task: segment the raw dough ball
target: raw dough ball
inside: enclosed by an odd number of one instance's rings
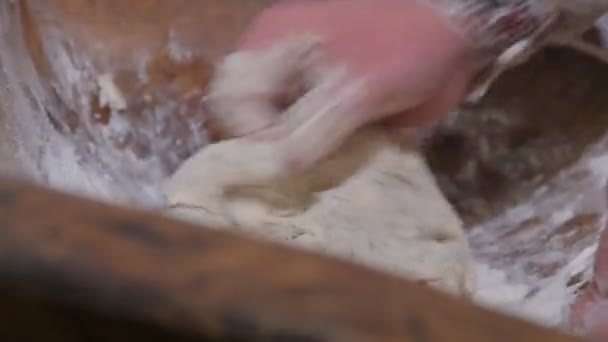
[[[263,178],[277,174],[279,166],[276,151],[271,145],[242,138],[222,142],[208,146],[183,164],[163,186],[168,202],[167,214],[212,228],[239,230],[257,236],[332,255],[426,282],[456,295],[470,295],[473,283],[472,260],[459,217],[439,190],[422,157],[412,148],[400,146],[380,127],[371,127],[363,130],[349,140],[335,156],[310,172],[271,186],[252,184],[248,186],[233,186],[243,179],[250,179],[254,173]]]

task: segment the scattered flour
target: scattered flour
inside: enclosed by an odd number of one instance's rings
[[[550,230],[572,217],[583,208],[603,211],[606,207],[606,199],[603,189],[608,179],[608,153],[590,153],[590,157],[581,162],[580,166],[590,171],[591,176],[582,181],[569,181],[568,171],[556,180],[564,186],[540,188],[527,203],[514,207],[491,221],[472,230],[468,237],[473,243],[473,251],[485,257],[478,257],[475,265],[476,281],[472,298],[481,304],[511,314],[523,317],[547,326],[560,327],[564,311],[571,300],[573,291],[588,277],[596,245],[567,251],[543,252],[545,258],[559,258],[570,260],[555,275],[544,279],[522,276],[520,269],[523,260],[516,260],[508,267],[503,264],[500,252],[513,248],[499,241],[508,230],[504,227],[515,226],[524,221],[538,216],[549,218],[545,230]],[[0,88],[0,112],[17,113],[15,121],[2,121],[3,129],[13,133],[13,141],[3,140],[3,144],[11,143],[16,146],[15,159],[21,161],[24,170],[34,170],[32,177],[52,186],[66,191],[88,195],[106,201],[119,202],[116,183],[111,176],[92,163],[83,163],[74,145],[57,134],[48,123],[40,119],[39,101],[43,98],[41,88],[31,87],[31,94],[25,94],[24,89],[16,86],[25,83],[42,87],[32,66],[16,57],[27,54],[22,45],[15,41],[13,37],[23,37],[22,33],[10,32],[22,26],[6,15],[11,12],[3,9],[0,13],[0,32],[5,39],[0,40],[0,48],[5,51],[15,51],[15,55],[0,52],[1,78],[6,87]],[[56,51],[52,56],[57,61],[61,84],[82,87],[83,75],[68,57]],[[122,109],[126,105],[107,74],[93,84],[102,90],[103,99],[114,109]],[[110,127],[112,134],[123,135],[129,128],[127,122],[113,120]],[[155,197],[157,189],[153,187],[136,189],[145,197]],[[523,232],[519,237],[520,241],[535,239],[534,232]],[[583,273],[580,282],[569,284],[573,276]],[[606,151],[608,145],[605,141],[598,144],[598,151]],[[179,46],[171,44],[171,53],[178,54]],[[65,96],[69,98],[69,86],[63,86],[66,92]],[[35,135],[39,140],[23,139]]]
[[[554,328],[563,328],[565,314],[574,298],[575,291],[592,277],[593,260],[599,234],[606,224],[606,184],[608,178],[608,136],[594,145],[572,166],[562,171],[536,191],[528,200],[469,230],[468,237],[476,258],[476,282],[475,300],[480,304]],[[525,270],[523,266],[531,261],[560,265],[557,271],[546,277]],[[599,214],[599,220],[584,224],[593,226],[578,226],[566,233],[559,233],[565,222],[587,214]],[[591,230],[595,233],[565,243],[581,230]],[[533,221],[537,225],[521,228],[522,223]]]
[[[574,275],[589,272],[589,266],[592,262],[596,246],[594,245],[586,248],[554,276],[542,280],[535,284],[530,284],[516,281],[510,278],[505,271],[492,268],[484,263],[477,263],[475,270],[477,280],[474,295],[474,300],[481,305],[501,311],[505,313],[521,317],[549,327],[560,328],[563,322],[564,313],[571,301],[576,288],[581,285],[582,281],[568,284]],[[589,274],[581,279],[588,279]]]

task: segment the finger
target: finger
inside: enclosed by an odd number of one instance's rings
[[[210,119],[226,134],[232,136],[246,135],[266,127],[280,114],[276,101],[290,86],[301,86],[301,68],[304,62],[314,58],[311,53],[317,40],[307,36],[299,36],[276,43],[272,48],[261,51],[239,51],[228,56],[216,67],[216,71],[210,84],[206,100],[210,113]]]
[[[360,127],[369,121],[369,115],[360,105],[365,96],[365,88],[363,82],[346,82],[345,74],[336,69],[332,72],[328,72],[323,80],[295,103],[287,112],[289,119],[286,124],[294,127],[285,138],[276,142],[281,148],[284,159],[291,172],[298,172],[306,170],[339,148],[346,139],[350,136]]]
[[[601,233],[596,252],[593,268],[593,278],[590,284],[578,294],[575,300],[570,307],[569,318],[569,326],[576,331],[595,338],[599,336],[603,336],[607,339],[597,341],[608,341],[608,330],[603,327],[608,326],[608,303],[606,293],[606,286],[608,279],[608,230],[604,229]]]
[[[429,124],[437,121],[453,110],[459,105],[466,95],[471,78],[471,73],[465,68],[460,68],[450,77],[448,82],[433,96],[423,104],[413,109],[404,111],[389,120],[389,127],[394,130],[407,130]]]
[[[581,334],[583,335],[588,333],[589,329],[587,317],[594,305],[598,302],[599,298],[595,284],[589,283],[577,294],[575,299],[569,306],[567,311],[566,320],[568,328],[574,333]]]
[[[594,280],[597,285],[598,290],[600,295],[604,297],[608,297],[608,229],[605,229],[601,232],[595,256],[593,271],[594,269]]]
[[[238,52],[226,57],[221,63],[217,65],[212,79],[208,87],[208,92],[205,98],[205,103],[209,110],[209,118],[220,130],[222,134],[232,137],[244,135],[264,127],[270,123],[273,117],[277,114],[272,105],[271,98],[274,92],[273,87],[276,87],[272,74],[263,74],[259,72],[260,65],[264,65],[264,58],[260,53],[244,52]],[[258,88],[255,83],[260,84]]]

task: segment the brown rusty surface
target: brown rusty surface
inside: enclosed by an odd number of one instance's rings
[[[477,106],[463,109],[456,120],[444,124],[430,142],[426,154],[443,190],[462,215],[468,226],[490,219],[504,210],[528,198],[532,192],[560,171],[573,164],[591,144],[597,142],[608,130],[608,99],[603,92],[608,78],[608,67],[591,58],[570,50],[560,49],[548,49],[539,54],[524,66],[506,74],[495,84],[486,98]]]
[[[201,336],[239,337],[246,341],[259,338],[271,341],[447,341],[454,342],[531,341],[570,341],[574,340],[514,319],[481,309],[428,288],[358,266],[329,258],[172,221],[153,214],[122,209],[64,195],[21,183],[2,181],[0,187],[0,287],[5,294],[15,292],[34,298],[46,298],[116,318],[130,318]],[[18,340],[18,329],[12,331],[6,326],[0,330],[2,340]],[[1,305],[0,313],[20,312],[16,307]],[[41,310],[33,310],[42,316],[40,324],[47,322]],[[69,321],[65,321],[63,329],[69,329]]]
[[[603,92],[608,78],[608,68],[594,59],[569,50],[556,48],[543,51],[527,64],[504,75],[478,107],[464,109],[455,120],[446,122],[435,136],[430,139],[426,155],[443,191],[458,210],[468,228],[469,243],[477,259],[507,273],[512,279],[538,289],[546,279],[555,276],[589,247],[593,247],[604,224],[606,201],[603,161],[599,162],[599,169],[594,169],[592,160],[606,158],[608,123],[608,99]],[[569,282],[576,286],[582,273],[589,274],[591,263],[590,259],[586,268],[575,272]]]
[[[4,102],[1,106],[11,116],[19,116],[23,112],[33,112],[39,125],[50,126],[43,129],[63,136],[77,149],[78,159],[108,177],[111,183],[127,189],[131,198],[136,198],[141,187],[155,184],[204,143],[214,132],[205,120],[203,94],[214,61],[229,50],[252,15],[273,0],[218,0],[134,1],[112,0],[98,1],[76,0],[18,0],[0,3],[0,16],[3,22],[2,35],[6,37],[0,57],[0,66],[6,73],[15,73],[18,81],[0,73],[0,86],[6,87],[7,95],[0,94]],[[113,108],[104,102],[98,81],[101,76],[110,76],[124,100],[127,107]],[[24,127],[15,134],[30,140],[41,135],[27,131],[31,124],[19,123]],[[33,158],[48,146],[34,147],[25,152]],[[10,104],[20,96],[26,98],[25,102]],[[26,101],[32,110],[24,107]]]
[[[210,76],[212,63],[229,50],[252,15],[275,0],[240,1],[236,0],[209,0],[201,1],[179,0],[130,1],[112,0],[101,1],[69,0],[57,1],[26,0],[21,2],[21,13],[25,20],[26,36],[32,56],[39,71],[49,77],[45,81],[51,83],[56,82],[53,77],[45,72],[49,63],[53,63],[43,45],[51,45],[40,41],[45,31],[56,30],[61,31],[61,39],[67,54],[76,59],[80,58],[92,61],[92,65],[85,67],[92,73],[113,72],[118,87],[127,100],[128,108],[114,115],[126,115],[133,125],[133,129],[145,131],[158,124],[151,112],[161,107],[170,98],[181,103],[174,110],[175,119],[168,116],[174,126],[162,134],[186,139],[193,135],[192,128],[178,122],[191,120],[204,125],[203,107],[200,103],[203,91]],[[111,119],[109,108],[99,107],[99,97],[91,96],[89,108],[79,108],[92,116],[94,122],[99,125],[107,124]],[[129,141],[119,143],[115,147],[132,150],[137,156],[146,157],[146,141],[141,141],[147,134],[132,132]],[[69,107],[77,107],[76,103],[65,103]],[[146,76],[145,81],[140,78],[142,71]],[[75,121],[83,120],[75,114]],[[88,129],[99,129],[92,125]]]
[[[83,40],[84,47],[101,48],[106,55],[118,59],[132,58],[133,50],[140,48],[161,49],[167,42],[170,35],[175,35],[181,44],[204,50],[206,58],[216,58],[226,51],[252,15],[263,7],[277,0],[258,0],[244,2],[240,0],[206,0],[202,1],[182,0],[167,1],[163,0],[138,1],[134,0],[105,0],[101,1],[79,0],[25,0],[25,4],[32,9],[37,22],[50,25],[56,25],[66,32]],[[94,38],[105,43],[102,48],[97,42],[87,38]]]

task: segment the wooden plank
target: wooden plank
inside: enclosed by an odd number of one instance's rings
[[[102,340],[120,341],[162,330],[162,334],[186,334],[179,341],[197,337],[252,341],[375,341],[426,342],[449,341],[488,342],[496,341],[567,342],[575,339],[493,312],[402,279],[338,260],[171,220],[152,213],[123,209],[59,193],[28,184],[5,180],[0,182],[0,291],[0,339],[4,341],[37,340],[31,336],[57,336],[58,341],[80,341],[86,336],[97,336]],[[113,332],[112,338],[101,338]]]

